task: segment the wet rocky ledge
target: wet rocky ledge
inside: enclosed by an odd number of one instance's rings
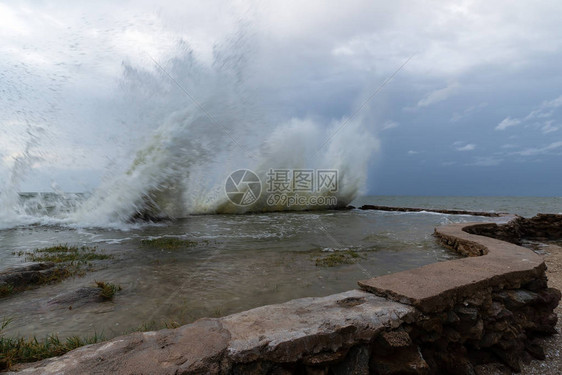
[[[12,266],[2,270],[0,270],[0,287],[8,287],[17,289],[27,287],[31,285],[36,285],[41,283],[41,281],[50,277],[56,272],[55,263],[51,262],[26,262],[21,264]]]
[[[467,257],[448,261],[358,282],[361,290],[354,290],[325,297],[296,299],[282,304],[265,306],[217,319],[203,319],[176,329],[132,334],[115,338],[106,342],[82,347],[59,357],[16,367],[17,374],[88,374],[93,373],[134,374],[434,374],[478,374],[480,365],[492,362],[501,362],[517,373],[521,362],[533,358],[544,359],[540,338],[554,333],[557,317],[553,311],[560,299],[560,292],[547,286],[546,267],[542,257],[517,244],[524,239],[559,239],[562,232],[562,215],[540,215],[532,219],[515,218],[506,224],[454,224],[436,228],[435,236],[444,244]]]
[[[458,215],[469,215],[473,216],[494,217],[498,217],[507,216],[510,214],[504,213],[482,211],[453,210],[449,209],[420,208],[406,207],[395,207],[391,206],[371,205],[364,205],[358,208],[364,210],[376,210],[380,211],[401,212],[429,212],[445,214]]]

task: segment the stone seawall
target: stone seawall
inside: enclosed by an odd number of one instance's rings
[[[557,318],[553,311],[560,298],[560,291],[548,288],[543,259],[532,251],[509,242],[479,235],[480,230],[491,236],[503,233],[505,227],[496,225],[495,230],[488,224],[457,224],[437,228],[434,233],[442,243],[468,257],[434,264],[359,282],[361,289],[319,298],[305,298],[259,308],[217,319],[204,319],[176,329],[133,334],[77,349],[65,355],[20,367],[18,373],[33,374],[280,374],[474,374],[480,364],[499,361],[518,372],[520,359],[545,357],[537,337],[553,333]]]

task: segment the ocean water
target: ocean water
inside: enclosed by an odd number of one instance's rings
[[[439,245],[432,235],[434,227],[453,222],[491,221],[491,218],[421,212],[411,213],[355,210],[339,211],[271,212],[240,215],[191,215],[185,218],[158,223],[132,224],[123,229],[67,225],[56,221],[17,225],[0,231],[0,269],[23,262],[18,252],[60,244],[97,246],[100,251],[113,255],[113,259],[97,263],[93,272],[55,284],[23,292],[0,300],[0,318],[13,318],[7,333],[40,336],[55,332],[62,335],[102,333],[107,337],[116,336],[151,322],[159,323],[171,321],[186,323],[204,317],[220,316],[267,304],[283,302],[294,298],[326,295],[356,288],[359,280],[458,257]],[[538,212],[561,212],[561,198],[401,197],[372,196],[355,199],[354,205],[369,204],[514,212],[523,215],[532,215]],[[86,286],[93,286],[97,279],[121,285],[122,291],[110,302],[88,304],[70,309],[65,305],[52,305],[52,299]],[[162,250],[145,245],[141,240],[162,237],[174,237],[196,241],[196,246],[178,250]],[[359,256],[354,263],[329,267],[317,266],[316,261],[328,255],[353,249]],[[74,199],[67,198],[62,206],[42,204],[40,210],[56,216],[65,210],[72,210]],[[37,196],[30,194],[22,198],[37,203]],[[60,198],[50,196],[48,200],[59,202]]]

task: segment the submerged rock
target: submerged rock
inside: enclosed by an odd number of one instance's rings
[[[381,211],[402,212],[432,212],[445,214],[458,215],[470,215],[474,216],[495,217],[499,217],[507,215],[506,213],[487,212],[477,211],[456,210],[444,209],[436,209],[428,208],[430,209],[423,208],[401,207],[380,206],[376,205],[363,205],[358,209],[365,210],[377,210]]]
[[[8,284],[15,288],[20,288],[32,284],[36,284],[53,274],[55,270],[55,263],[51,262],[29,262],[18,265],[12,266],[1,271],[0,272],[0,284]]]
[[[51,307],[61,306],[66,308],[70,307],[74,308],[82,306],[91,303],[98,303],[106,301],[100,296],[100,289],[96,287],[83,287],[73,291],[60,294],[48,300],[47,305]]]

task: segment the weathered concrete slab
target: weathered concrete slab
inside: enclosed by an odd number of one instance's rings
[[[435,234],[446,245],[460,253],[470,257],[432,264],[423,267],[365,280],[359,282],[360,287],[381,296],[387,297],[400,302],[414,305],[425,313],[442,310],[458,302],[481,288],[500,287],[507,284],[514,285],[530,281],[540,276],[545,271],[545,265],[542,258],[530,250],[510,243],[487,237],[467,233],[463,229],[470,225],[464,224],[454,224],[436,228]]]
[[[410,307],[384,299],[361,291],[356,290],[320,298],[308,298],[293,300],[283,304],[260,307],[221,319],[223,326],[232,334],[228,350],[229,356],[237,362],[253,360],[256,355],[275,362],[290,362],[296,359],[325,352],[334,352],[361,342],[366,343],[380,330],[399,325],[406,316],[416,311]]]
[[[383,330],[397,327],[405,321],[412,321],[417,314],[413,307],[387,300],[364,291],[354,290],[325,297],[296,299],[282,304],[265,306],[218,319],[204,319],[177,329],[133,334],[116,338],[107,342],[83,347],[70,352],[63,356],[20,367],[20,374],[213,374],[229,373],[231,366],[262,360],[279,363],[300,361],[317,365],[345,355],[350,348],[359,344],[368,344],[372,338]]]

